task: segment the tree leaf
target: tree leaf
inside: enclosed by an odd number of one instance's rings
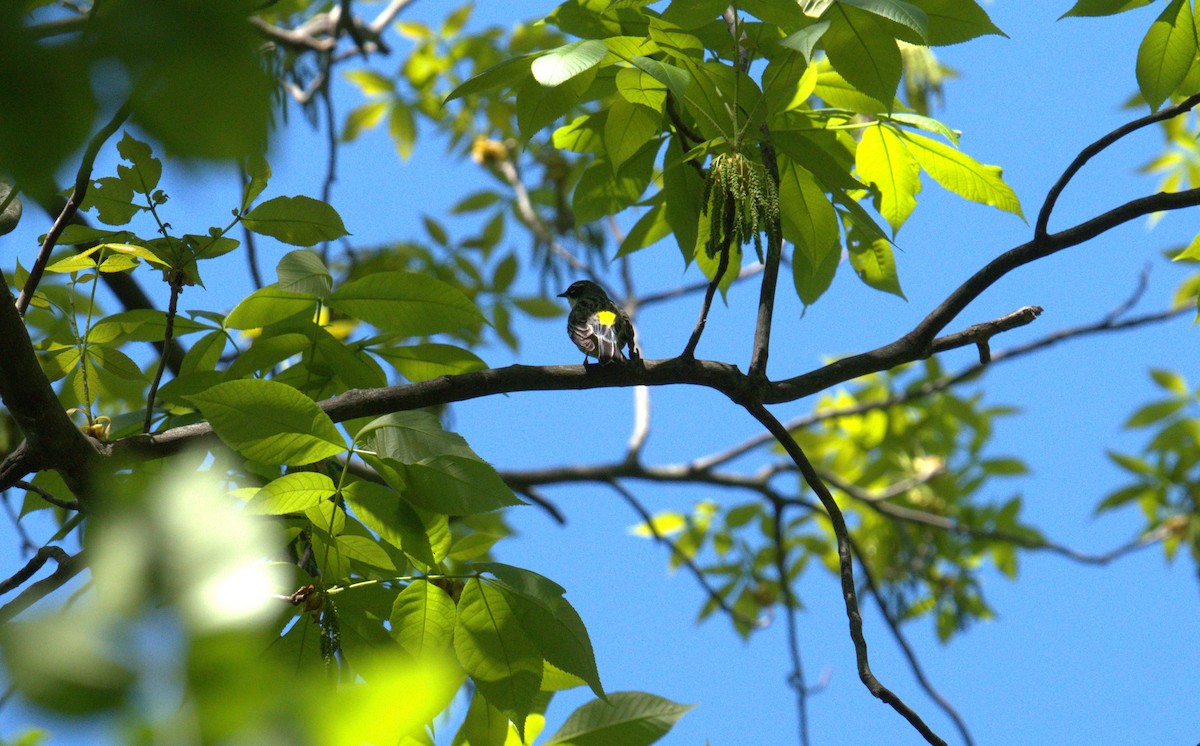
[[[438,657],[453,650],[453,637],[456,620],[456,608],[454,602],[446,591],[430,582],[423,580],[414,580],[397,595],[389,618],[392,636],[404,651],[417,658]]]
[[[862,236],[858,230],[851,230],[847,240],[849,261],[861,280],[870,287],[905,298],[900,286],[891,242],[884,238],[871,238]]]
[[[447,103],[461,97],[495,89],[505,89],[513,86],[524,80],[530,73],[531,67],[535,54],[531,53],[501,62],[482,71],[456,87],[442,102],[443,106]]]
[[[587,703],[575,710],[543,746],[566,746],[570,744],[619,744],[623,746],[646,746],[660,740],[693,705],[681,705],[648,692],[614,692],[608,696],[608,701],[596,700]]]
[[[252,329],[259,328],[300,315],[310,316],[315,312],[317,304],[315,297],[307,294],[285,291],[274,285],[270,285],[255,291],[238,303],[225,319],[225,327],[231,329]]]
[[[1195,22],[1190,0],[1172,0],[1151,26],[1139,47],[1136,66],[1136,74],[1141,93],[1152,110],[1157,110],[1185,79],[1196,55],[1197,45]]]
[[[461,435],[444,429],[439,419],[432,412],[421,410],[411,410],[392,413],[376,418],[359,430],[355,440],[377,456],[394,459],[403,463],[416,463],[433,456],[448,455],[461,456],[480,460]]]
[[[604,137],[604,147],[612,170],[615,174],[620,167],[659,134],[661,128],[662,116],[661,112],[641,104],[631,103],[623,97],[617,97],[610,106],[605,120]]]
[[[269,380],[238,380],[221,383],[189,398],[202,412],[222,441],[247,458],[268,464],[304,465],[345,452],[346,446],[336,426],[312,399],[290,386]]]
[[[926,172],[943,187],[971,201],[991,206],[1024,218],[1020,203],[1015,193],[1003,180],[1000,167],[981,164],[960,151],[936,141],[911,132],[902,132],[901,136],[908,142],[910,152]]]
[[[500,710],[523,731],[526,717],[532,711],[534,700],[539,690],[543,666],[536,645],[527,636],[519,619],[500,590],[475,578],[467,580],[458,604],[454,636],[454,645],[459,661],[488,702]]]
[[[397,347],[376,348],[371,351],[386,360],[401,375],[411,382],[420,382],[446,375],[454,375],[484,369],[488,366],[482,359],[468,350],[448,344],[434,343],[424,343]]]
[[[1089,17],[1114,15],[1151,4],[1155,0],[1079,0],[1059,19],[1074,16]]]
[[[902,74],[902,60],[894,38],[883,21],[876,15],[838,3],[829,13],[830,26],[822,38],[830,64],[846,81],[866,95],[881,102],[892,102]]]
[[[922,45],[927,44],[929,19],[923,9],[912,3],[901,0],[839,0],[839,4],[856,7],[890,21],[903,27],[916,36],[904,39],[911,43]]]
[[[930,46],[943,46],[961,43],[980,36],[992,34],[1008,37],[991,20],[986,11],[978,4],[977,0],[907,0],[912,4],[920,8],[925,12],[928,22],[926,38]]]
[[[878,189],[877,208],[896,233],[915,209],[917,203],[916,196],[921,190],[920,167],[915,158],[909,153],[904,141],[893,129],[879,123],[864,130],[856,152],[856,166],[861,177]]]
[[[408,464],[403,467],[404,478],[407,485],[402,494],[408,500],[419,507],[444,515],[469,515],[486,512],[509,506],[526,504],[518,499],[490,465],[475,458],[453,455],[443,455],[423,460],[417,464]]]
[[[445,526],[445,517],[423,513],[404,500],[398,492],[386,486],[364,481],[354,481],[342,488],[342,493],[355,516],[383,539],[426,568],[434,567],[449,552],[449,533]]]
[[[294,197],[280,196],[258,205],[243,217],[242,221],[246,228],[256,233],[269,236],[291,245],[309,247],[322,242],[338,239],[349,234],[336,210],[325,202],[301,195]]]
[[[586,629],[577,612],[564,597],[565,589],[546,578],[529,570],[499,563],[479,563],[479,569],[494,574],[500,582],[494,584],[508,594],[509,605],[519,617],[528,636],[537,646],[543,658],[558,668],[583,679],[598,697],[605,698],[596,665],[592,645]]]
[[[603,41],[588,39],[573,42],[546,52],[534,59],[531,66],[531,71],[534,79],[544,87],[555,87],[597,66],[608,53],[608,48]]]
[[[328,304],[336,310],[369,323],[383,330],[407,337],[454,332],[477,333],[484,320],[478,308],[460,289],[426,274],[403,271],[385,271],[367,275],[341,285],[328,297]]]

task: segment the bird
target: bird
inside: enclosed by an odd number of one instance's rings
[[[628,361],[621,348],[627,347],[632,359],[640,359],[640,354],[636,342],[636,334],[628,315],[611,299],[600,285],[588,280],[580,280],[571,284],[559,297],[566,298],[571,306],[567,325],[570,338],[585,355],[584,363],[587,364],[588,357],[596,357],[601,364]]]

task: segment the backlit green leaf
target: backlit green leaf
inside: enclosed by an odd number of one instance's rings
[[[1190,0],[1172,0],[1151,26],[1139,47],[1136,66],[1136,74],[1141,93],[1152,110],[1156,110],[1174,92],[1186,76],[1194,61],[1197,50],[1196,28]]]
[[[623,746],[648,746],[662,738],[693,705],[681,705],[664,698],[644,692],[616,692],[609,695],[607,701],[597,700],[586,703],[571,714],[556,733],[544,742],[545,746],[566,746],[570,744],[619,744]]]
[[[342,453],[347,450],[341,434],[330,419],[313,400],[290,386],[272,381],[255,379],[223,382],[189,398],[209,420],[220,439],[247,458],[264,463],[292,465],[304,465]]]
[[[535,80],[542,85],[548,87],[555,87],[598,65],[609,52],[603,41],[589,39],[572,42],[542,54],[532,62],[531,71]]]
[[[389,271],[370,274],[340,285],[328,298],[328,304],[336,310],[369,323],[380,329],[404,336],[425,336],[441,333],[464,332],[476,333],[484,321],[478,307],[457,288],[428,275],[404,271]]]
[[[324,202],[301,195],[294,197],[277,197],[254,207],[241,221],[250,231],[272,237],[291,245],[308,247],[324,241],[334,240],[349,234],[336,210]]]
[[[934,140],[909,132],[903,132],[902,136],[907,142],[909,151],[927,173],[942,186],[964,198],[1024,217],[1019,201],[1014,191],[1003,180],[1001,167],[981,164],[960,151]]]

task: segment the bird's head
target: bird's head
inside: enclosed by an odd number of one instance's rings
[[[580,280],[571,284],[564,292],[559,294],[557,297],[566,298],[573,307],[577,301],[583,298],[593,297],[606,299],[607,295],[601,286],[594,282],[589,280]]]

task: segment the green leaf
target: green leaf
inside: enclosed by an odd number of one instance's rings
[[[250,515],[282,515],[292,513],[300,513],[332,497],[336,491],[336,487],[327,475],[315,472],[293,472],[282,476],[270,482],[258,491],[245,507],[244,512]]]
[[[365,449],[380,457],[391,458],[404,463],[416,463],[433,456],[448,455],[463,456],[480,460],[461,435],[444,429],[439,419],[432,412],[421,410],[411,410],[392,413],[376,418],[361,428],[356,435],[355,442],[364,444]]]
[[[133,216],[144,209],[133,203],[134,192],[131,185],[118,177],[102,177],[94,182],[89,188],[81,205],[81,209],[86,211],[95,208],[98,220],[109,225],[123,225],[129,223]]]
[[[943,187],[971,201],[991,206],[1024,218],[1020,203],[1015,193],[1003,180],[1001,167],[980,164],[969,156],[947,145],[911,132],[902,132],[901,136],[908,142],[909,151],[928,174]]]
[[[850,263],[861,280],[872,288],[893,294],[901,298],[905,297],[900,286],[891,243],[885,238],[871,238],[860,235],[860,230],[851,230],[847,239],[847,247]]]
[[[585,169],[575,189],[573,197],[573,206],[577,220],[582,223],[592,222],[616,213],[634,204],[650,184],[659,142],[650,142],[614,172],[612,167],[604,158],[599,158]]]
[[[491,190],[480,190],[471,193],[459,200],[449,211],[453,214],[465,214],[479,211],[495,205],[501,198],[498,192]]]
[[[663,186],[663,202],[666,208],[665,217],[686,264],[692,260],[698,239],[698,228],[704,191],[704,181],[694,163],[683,161],[683,153],[677,137],[673,137],[668,141],[662,174]]]
[[[1139,47],[1136,66],[1137,79],[1142,95],[1152,110],[1157,110],[1164,101],[1173,94],[1186,77],[1196,55],[1197,45],[1195,22],[1190,0],[1172,0],[1151,26]]]
[[[452,741],[450,746],[505,746],[510,731],[508,718],[498,709],[491,705],[477,690],[471,698],[467,712]]]
[[[241,209],[245,210],[266,189],[272,174],[270,165],[262,155],[254,155],[245,159],[244,167],[246,179],[246,183],[244,187]]]
[[[576,108],[596,77],[596,68],[591,68],[555,87],[545,87],[530,77],[516,89],[518,128],[523,136],[530,139],[542,129]]]
[[[401,498],[400,494],[389,487],[366,481],[355,481],[343,487],[342,493],[355,516],[365,525],[385,540],[425,567],[434,567],[446,554],[449,549],[449,535],[445,517],[426,514],[418,510]]]
[[[780,40],[780,44],[802,54],[805,60],[811,63],[818,44],[830,26],[830,21],[826,20],[808,25]]]
[[[612,171],[617,172],[621,166],[652,140],[656,138],[661,130],[662,112],[640,104],[631,103],[624,98],[618,96],[609,107],[605,122],[604,137],[604,145]]]
[[[661,113],[665,104],[667,90],[666,85],[645,71],[635,68],[622,68],[617,72],[616,79],[617,90],[621,97],[630,103],[644,106]]]
[[[458,603],[454,639],[454,645],[459,661],[488,702],[500,710],[523,731],[526,717],[533,710],[534,700],[539,690],[543,668],[541,656],[502,592],[477,578],[470,578],[466,583]]]
[[[607,109],[595,113],[578,117],[555,130],[552,136],[552,143],[554,147],[581,153],[604,153],[603,129],[607,116]]]
[[[1189,390],[1186,381],[1183,376],[1176,372],[1164,369],[1150,369],[1150,375],[1154,382],[1167,391],[1179,395],[1187,395]]]
[[[458,98],[494,89],[505,89],[515,85],[529,77],[533,59],[536,55],[531,53],[499,63],[479,73],[456,87],[443,101],[443,105]]]
[[[469,515],[486,512],[509,506],[526,504],[517,498],[490,465],[475,458],[455,455],[442,455],[404,466],[403,471],[406,488],[402,493],[405,498],[417,506],[444,515]]]
[[[853,6],[897,24],[912,32],[915,36],[904,39],[911,43],[922,45],[927,44],[929,19],[924,10],[912,3],[901,0],[838,0],[841,5]]]
[[[555,87],[597,66],[609,52],[603,41],[589,39],[572,42],[541,54],[531,63],[531,70],[534,80],[546,87]]]
[[[870,94],[847,80],[836,70],[831,67],[829,59],[822,59],[815,63],[818,71],[814,94],[831,106],[869,115],[892,111],[897,103],[893,94],[883,98]]]
[[[796,245],[810,264],[814,266],[823,263],[826,254],[840,248],[838,225],[834,208],[810,172],[785,156],[779,158],[780,191],[780,215],[784,237]]]
[[[328,304],[336,310],[401,336],[426,336],[439,333],[464,332],[477,333],[484,320],[478,308],[457,288],[428,275],[403,271],[388,271],[374,273],[343,284],[328,297]]]
[[[423,580],[414,580],[397,595],[389,618],[392,636],[404,651],[417,658],[437,657],[452,650],[456,616],[455,603],[446,591],[430,582]]]
[[[1187,400],[1175,398],[1148,403],[1137,409],[1124,423],[1124,427],[1132,429],[1145,427],[1167,418],[1187,405]]]
[[[496,584],[507,596],[510,606],[520,619],[527,635],[537,646],[543,658],[558,668],[583,679],[598,697],[604,697],[589,636],[579,615],[564,597],[565,589],[539,574],[520,568],[499,563],[480,563],[479,568],[496,576],[500,582]]]
[[[318,301],[311,295],[285,291],[273,285],[255,291],[238,303],[225,319],[225,327],[231,329],[252,329],[262,327],[300,315],[310,316],[315,312]]]
[[[389,101],[381,99],[379,100],[369,101],[353,109],[348,113],[344,122],[340,139],[344,142],[354,142],[364,130],[369,130],[378,126],[388,113],[392,105]]]
[[[336,426],[314,401],[297,390],[284,384],[266,380],[238,380],[221,383],[189,398],[212,424],[219,438],[246,458],[268,464],[303,465],[346,452],[346,446]]]
[[[165,338],[166,316],[165,312],[151,309],[138,309],[114,314],[98,321],[89,332],[87,338],[90,344],[106,344],[115,340],[128,341],[157,342]],[[174,320],[173,334],[177,337],[211,328],[186,318],[177,316]]]
[[[984,35],[992,34],[1007,37],[991,20],[986,11],[974,0],[907,0],[912,4],[922,9],[926,14],[928,21],[927,41],[930,46],[940,46],[956,44]]]
[[[1110,460],[1125,470],[1138,475],[1152,475],[1156,474],[1155,468],[1141,458],[1110,450],[1106,452]]]
[[[253,208],[242,220],[245,227],[254,232],[272,237],[291,245],[307,247],[326,241],[335,240],[349,234],[336,210],[326,203],[306,196],[287,197],[281,196],[267,201]]]
[[[921,191],[920,166],[916,160],[909,152],[903,139],[892,128],[877,124],[864,130],[856,152],[856,166],[863,180],[874,185],[878,191],[876,206],[880,214],[888,221],[895,233],[899,230],[917,205],[916,195]]]
[[[278,263],[276,269],[278,280],[275,286],[284,291],[319,298],[327,297],[332,287],[332,275],[318,254],[308,249],[299,249],[288,252]]]
[[[830,64],[845,80],[863,93],[881,102],[892,102],[902,74],[902,60],[894,37],[889,31],[886,23],[877,16],[839,3],[829,14],[830,26],[823,36],[823,42]]]
[[[384,359],[401,375],[413,383],[429,380],[445,375],[456,375],[487,368],[487,364],[480,358],[468,350],[448,344],[432,343],[426,343],[397,347],[378,348],[372,350],[375,354]]]
[[[651,58],[639,56],[631,59],[632,64],[665,86],[677,99],[682,100],[686,97],[687,91],[691,81],[691,75],[684,69],[672,64],[659,61]]]
[[[647,746],[661,739],[693,705],[681,705],[667,699],[643,692],[616,692],[608,695],[608,701],[595,700],[587,703],[575,710],[543,746],[599,746],[603,744],[626,746]]]
[[[135,192],[149,196],[158,185],[162,172],[162,162],[153,156],[149,145],[134,138],[126,132],[116,146],[122,158],[130,162],[133,166],[118,165],[117,171],[122,180],[129,184]]]
[[[619,247],[616,257],[622,257],[653,244],[671,233],[671,227],[667,217],[668,209],[664,201],[660,200],[637,221],[629,231]]]
[[[1089,17],[1114,15],[1151,4],[1155,0],[1077,0],[1074,6],[1060,17],[1059,19],[1072,16]]]
[[[366,96],[374,96],[395,92],[395,83],[389,78],[375,71],[364,68],[357,68],[343,73],[345,78],[355,84],[358,89]]]

